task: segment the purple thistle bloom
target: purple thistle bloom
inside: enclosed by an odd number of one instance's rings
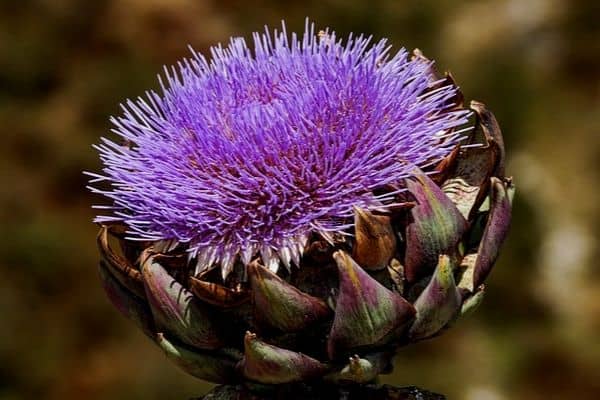
[[[287,266],[297,262],[310,232],[352,232],[353,206],[382,211],[396,203],[396,192],[387,187],[405,188],[402,182],[416,166],[425,167],[445,157],[462,138],[459,127],[467,122],[468,110],[449,111],[448,103],[458,90],[453,85],[430,90],[436,84],[429,61],[411,59],[404,49],[392,55],[385,39],[373,44],[370,38],[350,36],[344,43],[331,32],[314,33],[314,26],[308,24],[303,37],[281,33],[254,34],[253,50],[241,38],[233,38],[227,48],[211,48],[211,61],[197,53],[165,72],[166,82],[161,80],[162,94],[148,92],[145,98],[127,102],[122,116],[111,119],[115,133],[125,141],[123,145],[104,138],[97,148],[104,165],[103,174],[92,174],[92,182],[109,181],[110,190],[91,189],[111,199],[111,215],[97,217],[96,222],[122,221],[128,225],[131,238],[184,245],[201,269],[217,263],[227,275],[238,256],[246,264],[258,254],[269,268],[276,270],[280,260]]]

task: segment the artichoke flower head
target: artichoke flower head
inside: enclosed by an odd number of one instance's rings
[[[104,167],[100,173],[91,173],[90,190],[109,200],[96,220],[101,226],[98,242],[101,255],[100,273],[107,295],[122,313],[134,321],[175,363],[194,376],[217,382],[251,381],[269,385],[318,379],[367,383],[388,370],[396,347],[437,335],[481,302],[484,281],[492,268],[508,230],[513,187],[510,179],[504,176],[504,149],[500,130],[492,114],[479,102],[465,108],[462,95],[450,74],[440,75],[419,50],[393,52],[386,41],[352,35],[342,41],[331,31],[318,31],[308,21],[303,36],[276,31],[254,34],[251,47],[241,38],[232,39],[227,47],[212,47],[209,59],[196,52],[160,76],[161,90],[124,103],[122,115],[111,119],[117,140],[103,138],[97,148]],[[111,237],[121,245],[119,251],[110,244]]]

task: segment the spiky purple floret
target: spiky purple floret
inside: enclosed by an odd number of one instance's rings
[[[211,48],[212,62],[197,52],[166,72],[166,83],[161,80],[162,94],[148,92],[146,98],[127,102],[122,116],[110,119],[125,145],[104,138],[97,148],[105,168],[92,182],[109,181],[111,190],[91,189],[112,199],[112,216],[98,216],[96,222],[123,221],[129,226],[132,238],[147,240],[170,240],[186,244],[192,256],[197,256],[202,266],[217,262],[229,269],[238,254],[245,263],[258,252],[271,268],[280,258],[286,263],[297,258],[309,232],[342,231],[352,226],[353,205],[368,209],[384,209],[394,203],[394,192],[374,190],[401,182],[415,166],[426,166],[448,154],[462,137],[455,128],[467,122],[467,111],[448,111],[448,104],[457,89],[451,85],[427,92],[435,83],[430,72],[431,64],[420,59],[410,60],[404,48],[392,56],[384,39],[373,45],[370,38],[350,36],[344,43],[330,33],[315,34],[314,26],[308,26],[302,38],[282,32],[254,34],[254,49],[250,49],[242,38],[232,39],[228,47]]]

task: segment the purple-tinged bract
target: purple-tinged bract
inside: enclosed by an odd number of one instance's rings
[[[354,206],[369,210],[385,210],[396,202],[395,192],[404,188],[403,180],[418,166],[423,168],[444,158],[462,138],[457,128],[467,121],[468,111],[449,108],[458,89],[452,85],[440,86],[431,72],[431,62],[418,58],[411,59],[405,49],[393,54],[384,39],[376,43],[362,36],[338,40],[334,32],[316,32],[308,25],[302,37],[284,32],[254,34],[252,47],[235,37],[226,48],[212,47],[210,61],[199,53],[166,71],[161,94],[153,92],[125,104],[122,116],[111,119],[120,142],[105,139],[97,146],[104,164],[103,174],[94,175],[93,185],[106,179],[110,189],[91,189],[111,198],[110,215],[97,217],[98,222],[122,221],[128,225],[130,238],[180,243],[205,266],[218,263],[228,271],[239,254],[244,264],[260,253],[267,267],[275,270],[280,259],[287,265],[298,255],[311,232],[344,232],[353,225]]]

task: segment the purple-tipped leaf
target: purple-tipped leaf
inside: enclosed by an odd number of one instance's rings
[[[134,294],[127,288],[122,285],[114,276],[104,261],[100,261],[99,268],[99,273],[102,285],[107,296],[114,306],[126,317],[132,321],[149,337],[154,340],[155,332],[154,324],[151,312],[146,302]]]
[[[390,222],[390,217],[381,215],[375,215],[367,210],[355,206],[355,242],[352,255],[355,261],[365,269],[374,270],[382,269],[386,267],[396,252],[396,239],[395,234]]]
[[[217,349],[223,344],[219,330],[215,325],[215,319],[210,310],[196,298],[170,275],[159,263],[155,261],[153,256],[147,256],[142,263],[142,271],[147,297],[158,328],[162,329],[185,344],[202,349]]]
[[[323,375],[328,371],[328,367],[317,360],[303,354],[280,348],[266,343],[258,339],[254,333],[247,332],[245,336],[244,343],[245,348],[244,357],[241,364],[243,374],[247,379],[266,384],[279,384],[309,380]]]
[[[303,329],[316,322],[329,318],[333,312],[326,303],[318,298],[314,297],[302,292],[295,287],[289,284],[272,272],[256,263],[251,263],[248,267],[248,273],[252,291],[253,301],[256,312],[256,318],[268,327],[278,329],[285,332],[291,332]]]
[[[397,294],[392,292],[382,285],[361,268],[348,254],[342,251],[337,251],[334,256],[339,272],[339,293],[337,298],[334,321],[328,339],[328,355],[332,359],[345,355],[352,354],[352,350],[365,346],[377,345],[386,339],[400,333],[402,328],[413,319],[415,312],[413,306]]]
[[[461,296],[455,284],[453,273],[453,266],[450,258],[446,255],[439,256],[439,261],[435,271],[429,283],[417,299],[414,305],[417,311],[416,318],[408,333],[410,339],[415,340],[424,339],[434,335],[439,331],[457,315],[461,305]]]
[[[410,210],[411,220],[407,226],[406,237],[405,276],[408,281],[412,282],[421,277],[431,273],[436,265],[440,254],[453,254],[459,241],[467,228],[467,222],[453,203],[431,179],[419,171],[413,178],[407,179],[407,188],[416,199],[417,205]]]
[[[166,339],[163,333],[157,334],[157,342],[170,360],[191,375],[201,379],[217,383],[225,383],[233,381],[236,377],[236,361],[227,355],[214,353],[209,353],[193,350],[179,345]]]
[[[492,176],[490,186],[490,211],[487,223],[479,246],[477,258],[475,264],[473,281],[474,287],[479,286],[486,279],[494,264],[499,254],[500,248],[508,232],[511,218],[511,203],[510,196],[507,189],[507,185],[499,179]]]

